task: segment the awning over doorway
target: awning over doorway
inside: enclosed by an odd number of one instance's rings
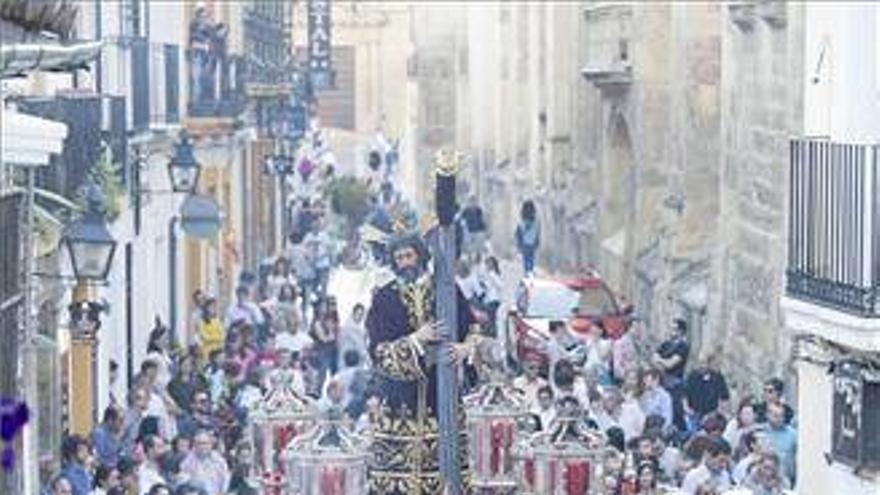
[[[62,152],[63,144],[68,132],[66,124],[26,114],[20,113],[12,108],[0,108],[0,127],[2,131],[0,135],[0,150],[2,150],[2,161],[4,165],[34,166],[47,165],[51,154]]]

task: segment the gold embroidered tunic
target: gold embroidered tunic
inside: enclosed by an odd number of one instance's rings
[[[437,379],[431,350],[423,349],[410,335],[427,322],[434,322],[435,298],[431,277],[424,277],[414,283],[406,284],[397,279],[379,289],[374,295],[366,324],[369,336],[376,395],[381,403],[378,424],[373,424],[373,440],[370,461],[370,492],[375,495],[434,495],[443,492],[438,462],[438,420],[436,411]],[[459,294],[459,340],[463,340],[473,320],[464,297]],[[462,466],[466,465],[466,456],[462,455]],[[460,445],[464,448],[467,442],[462,438]]]

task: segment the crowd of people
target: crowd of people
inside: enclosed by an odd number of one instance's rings
[[[147,352],[124,400],[112,395],[101,421],[87,437],[72,434],[63,440],[63,466],[45,489],[53,495],[180,495],[253,494],[254,447],[247,417],[266,390],[273,369],[287,369],[293,389],[323,410],[344,411],[358,432],[368,436],[379,407],[370,394],[371,358],[365,322],[368,308],[356,303],[342,320],[335,295],[328,292],[328,278],[340,261],[340,238],[331,230],[322,198],[308,195],[296,201],[289,246],[266,274],[241,273],[233,300],[222,313],[216,296],[197,291],[192,298],[194,310],[181,343],[171,342],[169,329],[157,321],[150,333]],[[599,323],[586,332],[570,328],[567,321],[551,322],[543,360],[516,362],[512,385],[521,391],[531,410],[526,427],[532,431],[552,430],[561,415],[574,415],[587,426],[603,433],[619,457],[605,473],[602,493],[621,495],[680,493],[691,495],[722,495],[735,488],[757,495],[776,495],[791,487],[795,479],[796,421],[793,409],[785,403],[783,381],[775,378],[766,381],[762,397],[733,397],[714,354],[701,355],[693,364],[685,320],[675,319],[663,341],[646,351],[645,327],[636,321],[624,335],[607,336]],[[487,241],[487,226],[476,198],[469,198],[456,223],[460,241],[456,280],[485,337],[502,339],[500,315],[506,292],[500,264]],[[515,240],[527,275],[532,275],[541,235],[534,204],[524,205]],[[388,190],[379,187],[368,223],[390,218]],[[485,380],[476,359],[466,363],[466,393]],[[375,249],[366,255],[376,267],[387,263],[387,254]]]
[[[683,320],[675,319],[666,337],[648,356],[640,357],[629,333],[614,341],[596,340],[586,344],[566,330],[564,322],[551,323],[552,340],[548,346],[549,366],[526,362],[522,375],[514,379],[514,386],[523,391],[531,407],[531,426],[533,430],[552,429],[565,401],[576,404],[579,417],[590,427],[605,433],[609,445],[620,454],[606,481],[609,494],[649,494],[723,495],[729,493],[782,494],[791,488],[795,478],[796,433],[794,410],[783,400],[783,382],[777,378],[767,379],[761,399],[748,395],[740,397],[734,402],[724,376],[717,366],[717,355],[701,356],[696,365],[689,367],[690,347],[686,339],[687,327]]]

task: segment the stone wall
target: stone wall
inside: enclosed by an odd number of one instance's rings
[[[715,339],[738,358],[727,363],[742,368],[742,375],[760,376],[779,375],[793,372],[788,367],[789,346],[778,302],[783,290],[786,249],[786,222],[788,170],[788,136],[799,133],[802,120],[803,26],[801,5],[791,4],[785,13],[784,24],[768,22],[757,9],[751,17],[751,28],[744,28],[733,21],[737,11],[725,8],[722,54],[722,102],[721,198],[722,208],[720,221],[724,250],[715,260],[713,271],[719,275],[719,286],[713,310],[713,325],[725,331]]]
[[[537,199],[543,226],[542,267],[555,273],[590,264],[600,267],[609,283],[635,301],[640,312],[655,328],[677,314],[690,320],[695,347],[703,351],[721,347],[737,359],[726,364],[738,382],[753,383],[760,377],[786,372],[787,347],[777,301],[782,289],[785,254],[785,221],[788,150],[786,137],[799,129],[802,67],[802,8],[793,4],[771,16],[757,3],[746,13],[719,3],[570,3],[482,4],[460,6],[458,57],[466,56],[468,70],[456,72],[455,95],[436,96],[431,82],[419,87],[429,106],[455,97],[455,144],[474,158],[466,176],[471,190],[478,192],[488,215],[494,246],[504,256],[516,256],[511,241],[520,203],[526,198]]]

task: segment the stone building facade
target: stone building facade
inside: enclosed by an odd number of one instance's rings
[[[413,163],[411,158],[413,137],[408,134],[414,129],[412,108],[415,101],[415,86],[408,76],[408,65],[413,52],[411,34],[411,7],[405,2],[331,2],[331,58],[335,75],[335,87],[316,90],[317,116],[340,166],[345,170],[365,171],[369,150],[376,145],[376,134],[381,131],[387,140],[400,140],[401,163]],[[301,63],[305,63],[308,43],[308,2],[298,2],[293,7],[293,40],[297,56]]]
[[[439,111],[430,105],[454,107],[454,142],[420,143],[420,152],[433,146],[454,145],[468,155],[467,190],[478,195],[488,214],[494,247],[504,256],[515,257],[512,239],[520,203],[528,197],[537,201],[544,228],[540,264],[551,272],[567,271],[595,264],[611,285],[636,302],[638,311],[654,329],[676,314],[691,321],[692,338],[700,352],[725,347],[731,375],[745,380],[787,372],[787,363],[767,356],[788,355],[778,302],[783,285],[788,136],[802,125],[802,7],[782,2],[694,3],[560,2],[462,4],[447,36],[457,49],[443,52],[452,69],[450,95],[425,97],[419,109],[425,113]],[[441,44],[416,40],[416,56],[437,51]]]

